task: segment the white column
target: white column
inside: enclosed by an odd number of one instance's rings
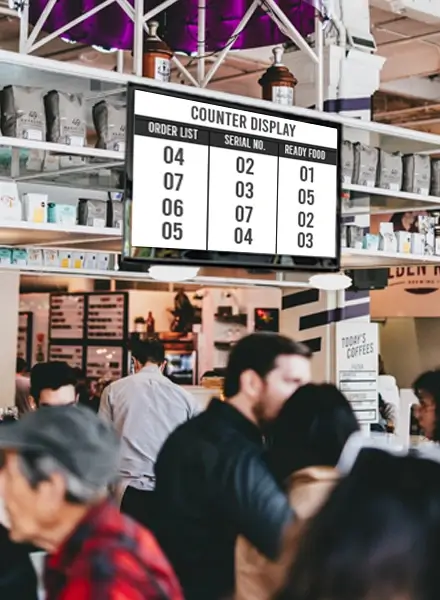
[[[15,405],[15,377],[16,357],[18,333],[20,276],[19,272],[2,272],[0,276],[1,302],[0,321],[1,356],[0,365],[0,407],[6,407]]]
[[[362,48],[362,44],[355,46],[349,44],[354,40],[363,40],[366,49],[371,42],[368,0],[341,0],[336,16],[344,18],[342,30],[347,32],[348,44],[337,45],[336,39],[328,40],[324,52],[324,110],[364,120],[371,120],[371,96],[379,89],[381,72],[385,59]],[[300,341],[308,341],[314,351],[314,380],[333,380],[335,373],[335,325],[338,321],[356,319],[369,320],[369,293],[344,292],[331,294],[310,290],[297,293],[286,292],[283,296],[283,309],[281,315],[281,332]],[[302,52],[293,52],[285,55],[283,59],[284,63],[293,73],[299,82],[296,88],[296,105],[304,107],[314,107],[316,95],[315,89],[316,77],[315,70],[309,59]],[[343,138],[368,144],[377,143],[367,134],[345,128]],[[355,223],[362,227],[369,227],[369,215],[356,217]]]
[[[280,318],[280,332],[297,341],[305,343],[313,350],[313,378],[316,382],[333,380],[334,370],[334,329],[332,325],[339,317],[339,312],[337,308],[337,297],[335,293],[328,293],[313,289],[303,290],[283,290],[282,307]]]

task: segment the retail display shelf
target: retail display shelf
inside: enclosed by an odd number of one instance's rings
[[[111,96],[115,97],[124,94],[127,86],[130,82],[141,85],[147,84],[160,89],[175,90],[182,90],[183,85],[166,83],[110,70],[94,68],[66,61],[60,61],[39,57],[34,55],[0,50],[0,81],[10,84],[34,86],[85,94],[86,99],[93,101]],[[440,152],[440,136],[420,131],[397,127],[381,123],[364,121],[356,118],[321,112],[296,106],[294,107],[284,107],[283,111],[307,118],[319,119],[339,123],[350,131],[350,140],[355,130],[378,134],[382,138],[394,139],[397,144],[399,139],[406,139],[418,145],[414,150],[429,154]],[[231,99],[231,95],[219,91],[183,86],[187,93],[192,91],[199,96],[218,100]],[[246,105],[258,108],[267,108],[268,101],[246,97],[241,99]],[[233,96],[234,101],[240,103],[240,96]],[[420,149],[420,144],[425,147]]]
[[[343,190],[348,191],[365,196],[379,196],[400,199],[411,202],[420,203],[428,203],[438,205],[440,204],[440,197],[411,193],[403,191],[397,191],[353,184],[343,184]]]
[[[53,246],[66,248],[111,250],[113,248],[120,251],[122,243],[122,233],[120,229],[83,226],[77,225],[68,227],[57,224],[9,221],[0,221],[0,245],[21,247],[42,246],[49,247]]]
[[[409,264],[440,264],[440,256],[421,255],[417,255],[401,253],[390,253],[379,251],[360,250],[343,248],[341,254],[342,268],[346,269],[351,268],[374,268],[398,266]]]

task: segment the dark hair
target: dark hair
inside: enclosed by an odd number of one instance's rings
[[[359,430],[358,422],[348,401],[345,397],[333,384],[308,384],[298,389],[285,404],[272,426],[271,435],[271,445],[269,453],[269,461],[272,469],[278,480],[282,482],[294,472],[307,467],[318,466],[336,467],[342,451],[349,437],[355,432]]]
[[[233,348],[230,354],[226,371],[224,383],[224,394],[226,398],[231,398],[240,392],[240,377],[246,370],[251,370],[257,373],[263,379],[275,368],[275,364],[278,357],[284,355],[292,355],[301,356],[308,359],[312,356],[310,349],[304,344],[296,342],[289,338],[275,333],[261,333],[263,332],[249,335],[241,339]]]
[[[16,374],[18,374],[26,371],[27,369],[27,364],[25,360],[21,357],[17,357],[16,362]]]
[[[308,525],[300,540],[297,555],[289,574],[287,586],[277,600],[396,600],[401,597],[416,600],[437,600],[440,581],[438,558],[440,550],[440,464],[412,456],[394,456],[383,451],[368,449],[361,452],[351,473],[339,483],[320,512]]]
[[[141,365],[145,365],[148,362],[159,365],[163,363],[165,359],[165,351],[163,343],[156,339],[148,339],[146,340],[137,340],[132,343],[132,355]]]
[[[435,406],[435,424],[433,437],[433,441],[440,441],[440,369],[428,371],[420,375],[414,382],[412,386],[414,393],[419,400],[422,393],[425,392],[432,396]]]
[[[31,371],[30,379],[31,387],[30,392],[36,403],[39,403],[41,392],[46,389],[52,390],[56,390],[69,385],[76,387],[77,381],[74,370],[65,362],[59,361],[48,362],[36,364]]]

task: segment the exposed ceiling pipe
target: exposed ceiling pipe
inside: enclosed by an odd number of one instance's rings
[[[413,115],[417,115],[420,113],[427,113],[433,111],[440,112],[440,103],[435,103],[437,104],[425,105],[392,111],[386,111],[375,113],[374,116],[375,120],[388,119],[386,120],[401,117],[409,117]]]
[[[433,32],[427,33],[411,36],[405,36],[400,39],[387,42],[378,45],[382,48],[386,47],[402,45],[414,42],[428,42],[430,38],[440,36],[440,30]],[[394,35],[405,35],[398,32],[390,31],[388,32]]]

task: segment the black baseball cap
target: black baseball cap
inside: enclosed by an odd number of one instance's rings
[[[0,426],[0,450],[11,450],[19,452],[35,452],[52,458],[67,471],[91,489],[99,490],[116,481],[119,464],[119,443],[117,435],[113,428],[87,408],[78,405],[43,407],[36,411],[25,414],[20,421]]]

